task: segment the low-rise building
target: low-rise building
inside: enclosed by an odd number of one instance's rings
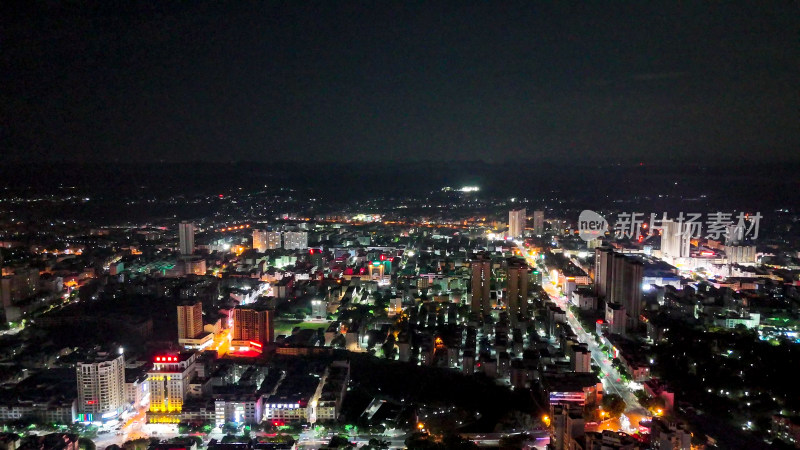
[[[327,368],[312,402],[313,408],[311,422],[320,421],[334,421],[338,419],[341,411],[342,404],[347,388],[350,376],[350,366],[348,361],[335,361]]]

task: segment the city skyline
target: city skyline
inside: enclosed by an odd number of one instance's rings
[[[0,9],[0,416],[0,450],[259,450],[263,449],[476,450],[483,448],[555,450],[800,449],[800,400],[794,387],[800,368],[800,89],[798,2],[540,2],[518,1],[371,2],[351,0],[170,2],[80,1],[3,2]]]

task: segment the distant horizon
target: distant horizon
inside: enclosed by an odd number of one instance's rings
[[[738,167],[742,166],[759,167],[768,167],[786,165],[800,165],[800,155],[796,158],[772,159],[759,158],[718,161],[681,161],[677,162],[669,159],[647,160],[642,161],[637,159],[621,160],[610,160],[606,158],[573,160],[543,159],[512,159],[501,161],[489,161],[481,159],[454,159],[448,160],[426,159],[412,159],[397,161],[375,159],[371,160],[319,160],[307,161],[287,159],[279,160],[238,159],[230,160],[194,159],[182,161],[169,159],[124,161],[116,159],[96,160],[82,160],[53,158],[47,161],[35,160],[20,160],[0,161],[0,166],[47,166],[67,163],[85,165],[118,165],[123,166],[142,165],[227,165],[248,164],[271,165],[288,165],[292,166],[303,165],[351,165],[356,164],[386,166],[398,166],[424,164],[461,164],[465,165],[482,164],[493,166],[502,166],[510,164],[536,164],[552,166],[578,167],[582,168],[619,166],[632,168],[646,166],[693,167]]]

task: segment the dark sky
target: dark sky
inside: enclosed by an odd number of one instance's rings
[[[81,161],[236,160],[291,161],[393,161],[418,160],[553,161],[622,160],[627,161],[776,159],[800,161],[800,7],[797,2],[590,2],[521,2],[303,1],[282,2],[73,2],[4,2],[0,10],[0,161],[71,160]]]

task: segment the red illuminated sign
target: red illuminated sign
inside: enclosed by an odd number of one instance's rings
[[[178,362],[178,358],[173,356],[157,356],[155,359],[156,362]]]

